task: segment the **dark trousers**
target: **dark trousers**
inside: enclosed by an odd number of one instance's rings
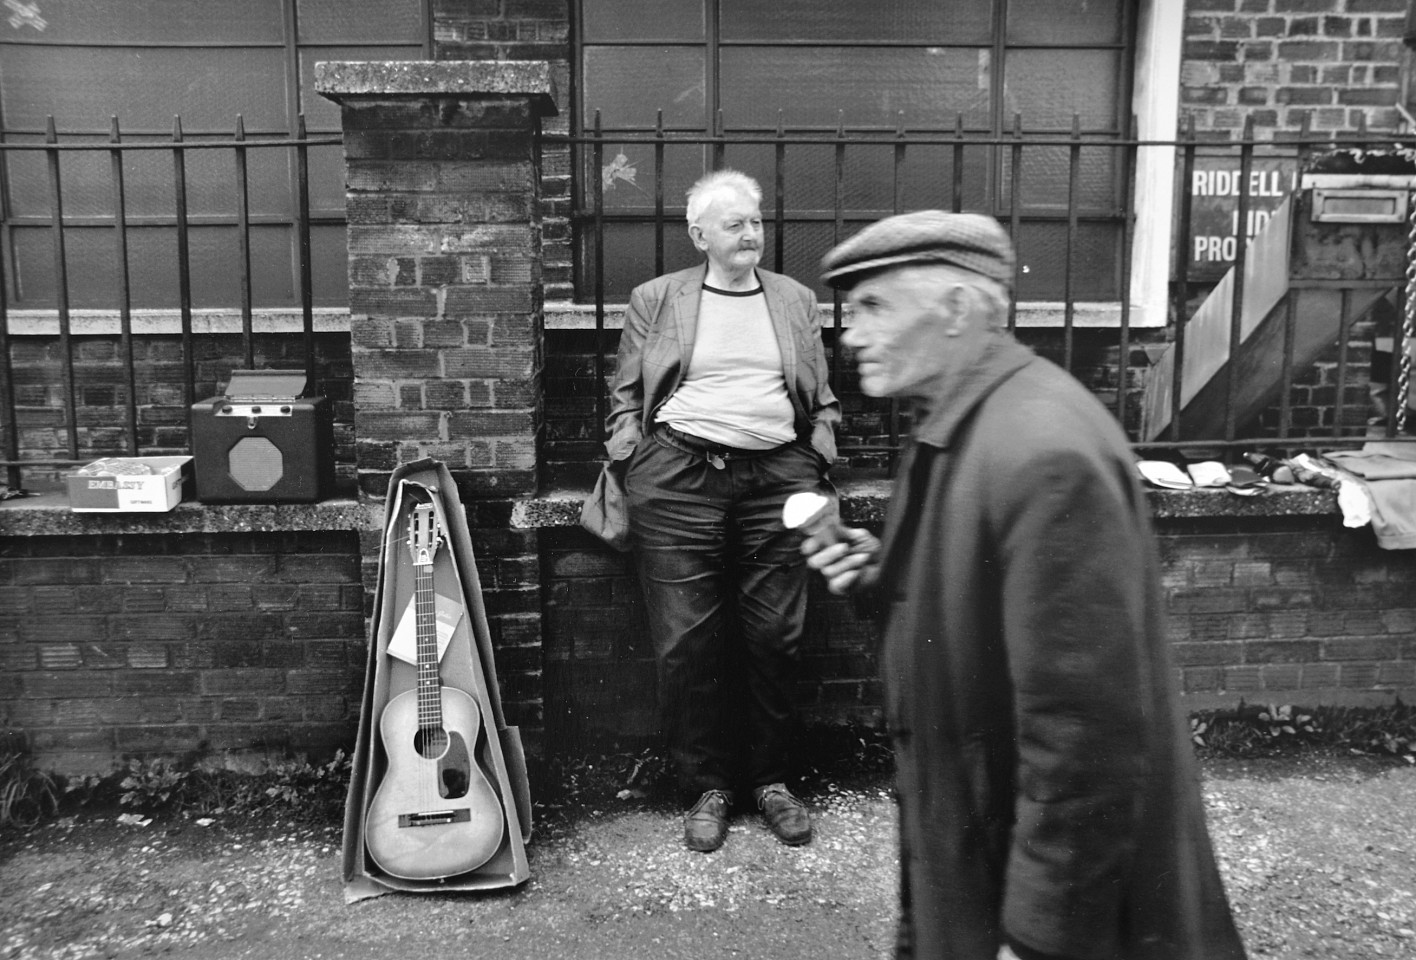
[[[806,603],[807,569],[799,552],[800,536],[781,525],[782,505],[791,493],[821,488],[822,470],[818,456],[806,444],[792,443],[764,455],[709,458],[703,445],[663,428],[639,443],[626,474],[631,537],[658,668],[659,700],[665,735],[685,798],[695,798],[704,790],[759,786],[788,779],[791,742],[796,721],[794,686]]]

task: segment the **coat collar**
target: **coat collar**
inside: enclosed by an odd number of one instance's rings
[[[973,409],[996,388],[1020,370],[1038,358],[1030,348],[1019,343],[1006,333],[994,339],[985,349],[979,361],[962,376],[945,384],[934,396],[924,399],[917,404],[915,410],[918,425],[913,432],[916,441],[942,449],[950,446],[959,427]]]
[[[677,276],[681,282],[673,298],[673,312],[680,347],[686,353],[690,348],[695,339],[702,288],[706,277],[707,267],[706,261],[702,266],[688,269],[680,272]],[[681,359],[686,367],[688,358],[686,355]]]

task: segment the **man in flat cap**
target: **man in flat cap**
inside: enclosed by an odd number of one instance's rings
[[[864,394],[915,400],[912,436],[902,455],[881,543],[865,530],[843,529],[803,541],[803,551],[837,594],[877,586],[884,603],[881,657],[886,715],[896,750],[902,854],[902,913],[897,956],[946,960],[1233,960],[1244,957],[1208,839],[1192,751],[1172,690],[1156,547],[1126,439],[1112,415],[1073,377],[1017,342],[1006,329],[1015,254],[1004,230],[990,217],[923,211],[881,220],[834,249],[823,260],[824,280],[848,291],[852,319],[842,341],[853,350]]]

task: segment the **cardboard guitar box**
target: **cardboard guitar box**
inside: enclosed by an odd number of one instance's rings
[[[506,725],[500,702],[492,647],[466,518],[450,473],[442,463],[428,459],[400,467],[392,476],[386,506],[362,707],[345,813],[342,856],[346,903],[392,892],[438,892],[503,888],[524,882],[530,874],[525,847],[531,832],[531,800],[519,730]],[[409,769],[391,756],[380,726],[387,705],[401,694],[419,689],[419,653],[428,666],[435,618],[437,646],[445,645],[435,666],[441,687],[464,691],[475,702],[481,720],[472,753],[493,793],[503,821],[500,841],[488,860],[464,872],[439,878],[409,879],[386,872],[370,853],[366,835],[371,807],[387,775]],[[432,501],[440,526],[439,550],[415,564],[410,519],[427,519],[428,511],[417,504]],[[373,820],[381,838],[389,835],[389,827],[378,816]],[[427,810],[444,806],[433,789]],[[425,602],[430,592],[435,595],[436,618]],[[391,748],[400,756],[407,747],[399,742]],[[434,830],[423,836],[447,836]],[[471,818],[486,824],[486,815]]]

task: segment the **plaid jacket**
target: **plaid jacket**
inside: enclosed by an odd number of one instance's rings
[[[652,430],[654,412],[677,390],[692,354],[706,264],[658,277],[632,290],[618,349],[618,365],[611,392],[607,429],[606,453],[613,462],[628,458],[642,437]],[[840,419],[840,406],[829,386],[829,374],[817,314],[817,299],[810,289],[783,275],[757,269],[781,354],[786,388],[794,408],[798,439],[808,440],[828,467],[836,457],[834,426]]]

